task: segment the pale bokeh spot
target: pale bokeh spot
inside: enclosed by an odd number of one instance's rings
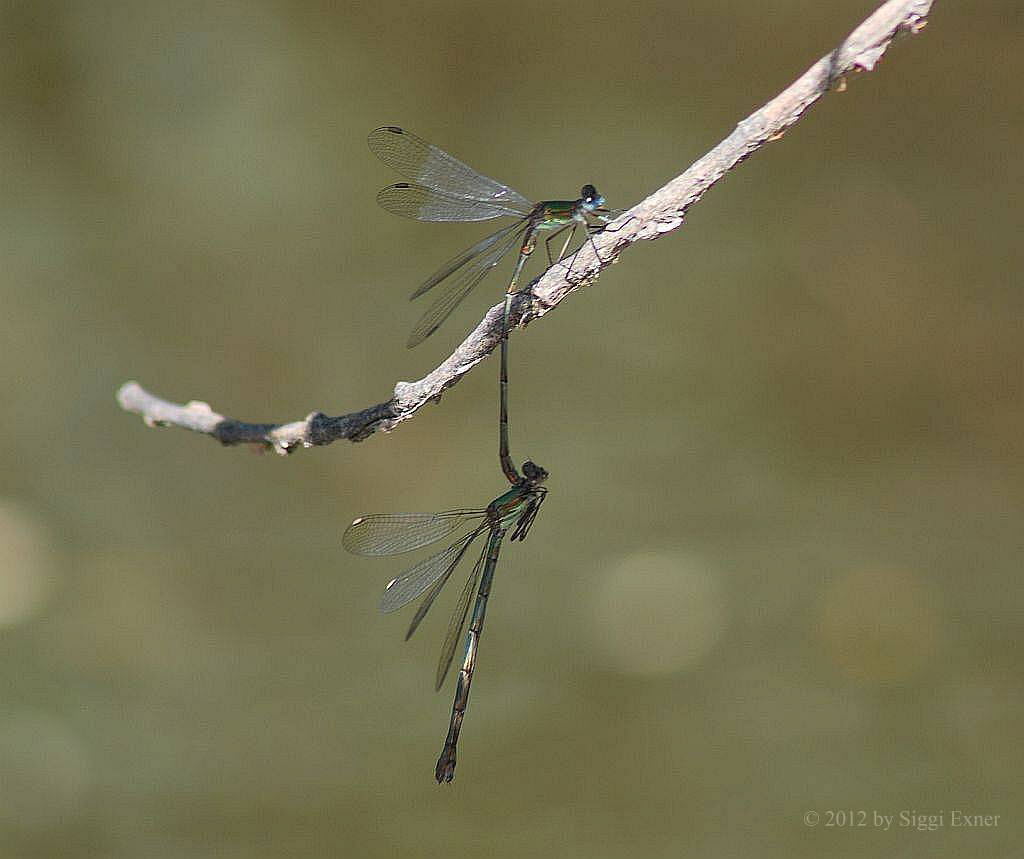
[[[0,499],[0,627],[12,625],[24,621],[40,608],[53,589],[55,578],[51,536],[39,519],[20,505],[9,499]]]
[[[621,559],[612,565],[595,589],[593,601],[592,647],[608,666],[623,672],[642,674],[665,674],[683,670],[696,664],[711,651],[720,638],[726,623],[726,608],[718,576],[696,557],[675,553],[640,552]]]
[[[819,614],[819,632],[833,660],[844,673],[855,679],[872,682],[885,682],[905,679],[920,669],[935,654],[940,630],[940,618],[936,593],[927,582],[909,571],[887,568],[865,568],[851,573],[831,584],[822,599]]]

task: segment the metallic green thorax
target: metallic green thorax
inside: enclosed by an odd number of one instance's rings
[[[569,201],[557,200],[538,203],[531,216],[534,229],[538,230],[555,229],[570,224],[579,217],[580,202],[576,200]]]
[[[525,483],[517,485],[493,501],[488,507],[488,514],[503,527],[507,527],[529,510],[531,504],[534,504],[546,494],[547,489],[537,488],[529,485]]]
[[[519,476],[511,489],[491,502],[486,511],[492,529],[501,529],[512,528],[511,541],[523,540],[529,532],[539,509],[547,494],[547,489],[541,485],[548,478],[548,472],[531,461],[525,461],[523,465],[523,474]]]
[[[536,496],[535,490],[525,488],[517,485],[493,501],[487,508],[502,525],[507,525],[525,510],[526,505]]]

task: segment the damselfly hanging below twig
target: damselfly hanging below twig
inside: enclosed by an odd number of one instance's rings
[[[460,535],[443,550],[414,565],[389,583],[381,599],[380,607],[383,612],[392,612],[423,596],[406,636],[411,636],[460,562],[478,538],[485,537],[481,551],[461,593],[448,627],[437,668],[436,688],[440,689],[450,665],[467,616],[470,601],[475,590],[476,600],[466,639],[464,660],[458,679],[447,737],[435,770],[437,783],[450,782],[454,776],[457,743],[468,700],[490,590],[502,543],[507,533],[512,541],[525,539],[547,494],[543,484],[549,473],[528,460],[522,467],[523,475],[511,489],[482,509],[462,509],[436,513],[379,514],[359,517],[347,529],[343,538],[343,547],[356,554],[374,556],[398,554],[418,549],[461,531]]]

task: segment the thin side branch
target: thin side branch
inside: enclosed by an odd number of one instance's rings
[[[847,74],[872,70],[893,39],[901,33],[918,33],[924,26],[933,0],[889,0],[864,21],[839,47],[821,59],[787,89],[737,125],[733,133],[685,171],[619,217],[571,257],[552,266],[513,299],[509,323],[518,327],[546,314],[579,287],[591,283],[626,248],[642,240],[652,240],[681,226],[688,208],[731,169],[767,143],[777,140],[821,97],[832,89],[843,90]],[[435,400],[488,355],[500,343],[503,302],[492,307],[477,326],[442,364],[417,382],[397,382],[391,400],[335,418],[316,411],[299,421],[284,424],[248,423],[218,415],[207,403],[193,401],[181,406],[156,397],[132,381],[120,387],[116,398],[123,409],[140,414],[149,426],[175,426],[210,435],[226,445],[250,443],[271,447],[283,455],[297,448],[328,444],[341,438],[359,442],[377,431],[387,432],[416,413],[425,403]]]

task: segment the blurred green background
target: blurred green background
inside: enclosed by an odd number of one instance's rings
[[[361,409],[432,368],[502,291],[495,277],[424,347],[406,352],[403,341],[422,309],[406,297],[437,265],[484,234],[484,226],[415,225],[377,209],[374,192],[397,178],[367,152],[365,136],[377,124],[401,124],[533,197],[570,197],[588,180],[625,208],[680,171],[838,43],[874,3],[581,2],[126,3],[4,2],[4,60],[0,65],[0,429],[0,857],[560,856],[617,857],[1019,856],[1024,639],[1024,326],[1020,224],[1024,13],[1013,2],[938,3],[923,35],[894,44],[875,73],[861,76],[714,188],[677,233],[632,249],[594,285],[512,340],[512,452],[549,468],[551,494],[528,543],[507,546],[498,572],[454,785],[438,788],[431,775],[447,722],[453,684],[432,693],[433,668],[454,594],[446,595],[411,643],[401,641],[408,618],[378,615],[378,594],[405,561],[347,557],[340,534],[355,514],[484,504],[503,487],[495,456],[495,359],[392,434],[281,457],[225,448],[184,430],[151,430],[115,406],[114,390],[129,378],[176,402],[196,398],[243,420],[281,420]],[[946,815],[936,831],[826,828],[824,815],[835,809]],[[951,810],[1002,815],[996,828],[952,828]]]

